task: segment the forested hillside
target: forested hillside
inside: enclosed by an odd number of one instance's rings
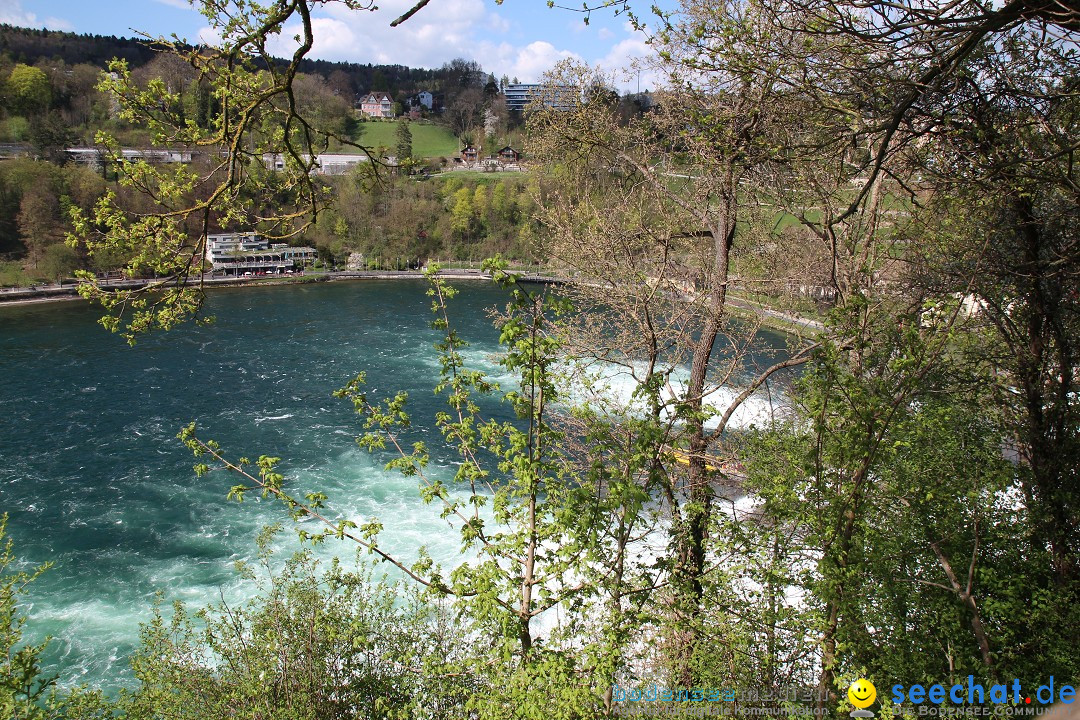
[[[121,147],[144,149],[152,146],[193,149],[192,167],[212,174],[214,159],[226,146],[214,141],[195,143],[181,136],[154,137],[145,124],[123,114],[118,98],[98,88],[111,61],[119,60],[134,86],[145,91],[159,83],[171,93],[168,110],[181,122],[191,120],[201,131],[212,132],[220,118],[220,105],[211,92],[210,81],[190,64],[143,41],[0,26],[0,76],[4,101],[0,110],[0,143],[7,143],[0,165],[0,284],[9,286],[61,279],[78,269],[103,272],[120,269],[130,257],[121,252],[88,253],[63,243],[72,226],[72,207],[87,213],[104,193],[113,191],[130,210],[146,206],[145,198],[118,183],[117,164],[107,161],[96,166],[77,163],[64,149],[74,146],[93,146],[102,131]],[[303,60],[293,86],[301,108],[327,135],[314,152],[361,152],[367,147],[377,160],[386,154],[408,156],[410,173],[439,172],[450,163],[462,141],[499,146],[517,139],[514,124],[492,95],[481,90],[490,78],[473,62],[458,59],[436,70]],[[495,210],[491,210],[477,192],[476,179],[464,181],[478,208],[453,198],[463,184],[433,179],[424,186],[387,172],[344,178],[325,178],[315,181],[331,192],[331,208],[337,206],[336,197],[346,199],[308,231],[291,237],[293,242],[316,245],[327,265],[341,265],[355,251],[372,258],[371,263],[393,265],[428,257],[479,258],[492,248],[523,258],[533,255],[518,239],[530,221],[529,214],[503,208],[501,199],[510,195],[513,208],[530,204],[520,177],[494,185]],[[357,95],[369,91],[385,91],[402,105],[410,94],[422,89],[435,93],[449,107],[445,117],[434,113],[414,123],[404,146],[399,143],[400,124],[365,120],[355,109]],[[256,221],[214,221],[213,229],[251,229]],[[451,211],[458,206],[461,219],[451,228]],[[190,226],[191,242],[196,243],[201,229]],[[262,65],[276,68],[282,61],[271,58]],[[366,207],[371,214],[358,217],[357,207]],[[402,198],[396,204],[384,202],[389,196]]]
[[[159,53],[150,38],[126,38],[24,28],[0,24],[0,54],[12,61],[30,65],[59,61],[68,66],[87,64],[102,69],[113,59],[125,60],[132,69],[151,63]],[[351,100],[358,94],[375,91],[388,92],[395,97],[404,92],[414,92],[425,89],[435,92],[451,89],[460,82],[460,67],[468,64],[463,61],[456,66],[450,64],[440,69],[411,68],[400,65],[378,65],[305,59],[298,67],[301,73],[320,76],[332,84],[335,89]]]

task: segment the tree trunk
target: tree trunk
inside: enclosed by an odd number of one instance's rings
[[[729,172],[732,181],[718,223],[710,231],[714,244],[713,267],[705,322],[693,352],[690,377],[686,392],[686,404],[691,417],[686,421],[689,432],[689,479],[688,504],[684,509],[682,526],[676,540],[675,593],[676,647],[674,677],[679,686],[689,689],[695,686],[693,660],[698,642],[698,632],[694,625],[703,597],[702,576],[704,569],[713,495],[705,459],[708,443],[702,416],[703,398],[713,346],[723,326],[729,274],[729,257],[735,234],[734,193],[738,188]]]

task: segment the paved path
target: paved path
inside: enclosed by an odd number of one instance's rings
[[[824,331],[824,324],[820,321],[813,319],[786,313],[740,297],[729,295],[728,301],[732,306],[762,315],[780,320],[788,324],[804,330],[810,330],[816,333]]]

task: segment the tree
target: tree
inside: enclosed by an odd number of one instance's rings
[[[452,196],[451,217],[451,227],[457,237],[468,240],[472,234],[475,223],[475,216],[473,204],[473,193],[467,188],[461,188]]]
[[[59,283],[65,278],[70,276],[74,270],[80,267],[80,260],[75,250],[63,242],[45,247],[40,267],[45,276]]]
[[[835,501],[849,513],[826,543],[820,594],[824,613],[822,693],[868,656],[842,649],[867,642],[868,628],[889,624],[865,607],[844,600],[861,591],[870,561],[860,556],[874,533],[874,501],[898,462],[885,439],[894,433],[928,433],[941,421],[933,416],[937,400],[946,395],[971,426],[980,424],[964,386],[945,389],[931,378],[961,356],[969,367],[982,369],[984,386],[1004,385],[980,398],[1004,411],[987,429],[992,440],[978,466],[1000,465],[1001,448],[1017,444],[1021,463],[979,491],[988,514],[969,518],[964,525],[909,533],[907,549],[919,545],[918,532],[928,532],[913,567],[934,568],[940,579],[904,578],[951,598],[964,614],[941,624],[938,635],[951,641],[938,673],[953,673],[958,662],[994,678],[997,673],[1034,676],[1029,660],[1067,675],[1075,670],[1056,639],[1028,625],[1046,626],[1039,610],[1024,610],[1002,577],[1022,575],[1065,626],[1076,629],[1071,538],[1073,498],[1059,464],[1028,459],[1073,453],[1075,419],[1067,419],[1060,398],[1073,386],[1071,309],[1060,273],[1073,264],[1072,243],[1061,241],[1060,227],[1075,223],[1069,166],[1050,159],[1071,157],[1075,147],[1069,79],[1074,72],[1060,42],[1076,32],[1074,11],[1021,2],[993,10],[970,4],[928,7],[905,3],[863,12],[844,2],[816,5],[794,2],[768,5],[781,27],[812,29],[811,38],[828,38],[830,50],[806,77],[800,53],[821,53],[815,41],[793,46],[782,65],[798,69],[783,81],[817,105],[849,119],[850,129],[836,126],[813,143],[835,168],[800,175],[789,205],[832,256],[831,280],[841,304],[834,362],[844,370],[821,385],[834,406],[843,397],[853,404],[846,420],[826,434],[860,463],[833,458],[805,471],[811,477],[849,467],[837,477]],[[973,495],[967,469],[937,470],[943,481],[926,495],[961,505]],[[924,330],[926,352],[878,333],[889,327]],[[1032,655],[1007,651],[1021,634],[1029,639]],[[906,365],[906,371],[875,391],[873,384]],[[874,347],[890,348],[887,363],[867,353]],[[827,415],[820,405],[806,413],[817,424]],[[1003,504],[993,488],[1025,501]],[[879,403],[893,395],[896,411],[882,412]],[[894,259],[921,262],[914,275]],[[916,502],[901,491],[894,501],[907,508]],[[920,521],[913,517],[894,526],[906,532]],[[842,377],[859,380],[855,392]],[[820,199],[806,204],[807,189]],[[1054,496],[1053,509],[1039,499]],[[1016,547],[1026,535],[1030,549]],[[885,577],[874,587],[890,588]]]
[[[292,89],[297,105],[297,112],[325,135],[328,142],[331,138],[341,138],[345,136],[347,127],[347,119],[351,106],[349,99],[340,95],[319,75],[298,74],[293,82]]]
[[[1003,630],[1019,599],[999,582],[1015,572],[1014,559],[1002,560],[1016,544],[1015,510],[1006,498],[1011,481],[1010,464],[1001,456],[1002,416],[987,413],[989,367],[955,365],[935,358],[934,346],[945,346],[937,327],[907,323],[897,326],[895,310],[879,315],[874,342],[857,344],[861,366],[851,362],[850,352],[826,346],[792,398],[801,412],[793,424],[761,432],[746,449],[750,490],[763,499],[758,522],[745,522],[741,532],[751,547],[763,544],[776,529],[783,529],[793,547],[790,567],[815,565],[815,573],[789,575],[790,582],[810,599],[809,610],[791,632],[794,639],[824,630],[823,669],[829,680],[868,671],[872,677],[911,675],[945,678],[974,674],[993,683],[1010,676],[1027,677],[1021,664],[1011,664],[1004,651],[1011,639]],[[873,351],[874,346],[888,349],[891,361]],[[894,334],[892,343],[879,334]]]
[[[921,212],[925,229],[918,242],[919,286],[932,293],[961,298],[969,317],[962,358],[970,364],[988,364],[992,371],[993,405],[1001,409],[1006,446],[1015,458],[1015,531],[1009,547],[1014,576],[1023,576],[1026,588],[1041,598],[1037,606],[1018,610],[994,624],[993,659],[1018,676],[1032,677],[1052,666],[1057,673],[1074,672],[1070,656],[1060,644],[1061,633],[1074,634],[1080,623],[1076,608],[1080,545],[1075,531],[1079,508],[1074,464],[1064,459],[1077,454],[1079,421],[1071,398],[1078,391],[1075,277],[1078,257],[1070,228],[1076,226],[1078,207],[1070,159],[1076,148],[1075,100],[1069,90],[1077,73],[1067,51],[1037,30],[1020,28],[968,62],[954,90],[928,95],[920,112],[939,119],[921,151],[912,155],[922,174],[928,200]],[[995,602],[1008,607],[1008,585],[1000,578],[994,588]],[[1022,636],[1035,652],[1021,653],[1004,650]],[[1054,616],[1054,631],[1047,633],[1043,611]]]
[[[448,76],[453,83],[460,89],[480,89],[484,83],[484,74],[480,65],[475,61],[462,58],[455,58],[441,68],[440,72]]]
[[[667,423],[666,433],[655,446],[656,486],[671,516],[673,542],[665,560],[673,590],[671,682],[687,689],[700,684],[696,656],[703,643],[696,621],[705,602],[703,580],[708,564],[710,527],[713,522],[717,466],[733,457],[724,440],[727,425],[738,406],[776,372],[809,359],[808,346],[774,367],[748,368],[744,363],[754,328],[747,333],[732,322],[728,301],[733,257],[740,230],[755,211],[756,180],[780,161],[793,103],[770,78],[719,71],[701,80],[700,67],[743,67],[767,43],[783,44],[789,38],[772,33],[753,6],[728,4],[714,10],[688,6],[685,17],[667,26],[660,69],[670,77],[671,90],[651,115],[623,126],[614,106],[602,101],[582,103],[576,111],[536,113],[529,127],[539,138],[533,151],[546,165],[564,173],[541,213],[552,238],[549,252],[590,281],[570,290],[588,319],[617,308],[620,323],[599,323],[579,336],[594,345],[574,348],[589,354],[602,347],[604,360],[619,364],[634,380],[649,414]],[[727,407],[714,407],[719,389],[748,373],[752,379]],[[596,79],[593,71],[574,68],[551,80],[556,85],[582,87]],[[666,390],[680,366],[689,366],[689,376],[677,391]],[[726,38],[724,45],[702,41],[702,32]],[[684,473],[671,453],[674,447],[687,465]]]
[[[21,199],[19,212],[16,218],[20,234],[34,264],[38,264],[46,248],[62,240],[62,233],[59,202],[53,187],[36,185],[25,191]]]
[[[933,95],[926,104],[947,121],[935,135],[934,149],[919,156],[934,199],[929,215],[936,223],[935,242],[926,245],[927,281],[935,290],[968,296],[986,335],[980,349],[991,357],[1007,387],[1002,388],[1001,402],[1012,409],[1014,439],[1025,466],[1024,483],[1034,548],[1049,548],[1052,572],[1059,587],[1080,587],[1080,535],[1076,534],[1080,497],[1073,464],[1065,459],[1080,451],[1080,419],[1070,398],[1079,388],[1080,334],[1075,276],[1080,259],[1071,231],[1080,216],[1080,196],[1076,192],[1070,158],[1077,148],[1076,102],[1068,89],[1078,76],[1070,55],[1055,41],[1035,33],[1015,33],[998,53],[1002,58],[976,58],[965,71],[970,80],[948,96]],[[946,174],[942,162],[952,165]]]
[[[59,165],[68,160],[66,149],[72,145],[75,139],[75,133],[58,112],[49,112],[34,117],[30,123],[28,138],[37,157]]]
[[[489,74],[483,89],[485,95],[490,103],[500,92],[498,83],[495,78],[494,74]]]
[[[970,4],[931,7],[908,3],[851,14],[847,3],[823,4],[820,14],[801,2],[771,5],[783,12],[782,26],[813,23],[815,32],[844,48],[869,43],[875,51],[857,62],[864,71],[845,79],[821,63],[811,83],[793,77],[792,86],[849,114],[851,130],[834,132],[852,151],[842,154],[858,175],[833,184],[832,199],[803,216],[835,259],[832,272],[837,292],[862,304],[864,317],[871,318],[884,281],[906,289],[911,303],[931,303],[934,315],[960,313],[971,318],[941,331],[952,334],[945,356],[961,355],[972,368],[991,363],[985,382],[998,388],[985,402],[1002,410],[1003,447],[1015,448],[1018,462],[1008,491],[1024,499],[975,538],[970,567],[1009,554],[1012,569],[984,569],[985,576],[1019,574],[1069,630],[1080,626],[1071,609],[1075,604],[1075,482],[1057,459],[1075,454],[1076,420],[1062,398],[1075,390],[1075,309],[1066,278],[1076,262],[1074,246],[1062,229],[1076,223],[1071,162],[1077,144],[1072,91],[1075,69],[1068,46],[1077,33],[1075,8],[1020,2],[994,9]],[[1002,581],[983,587],[990,598],[984,606],[1010,609],[985,626],[978,650],[984,670],[1004,661],[1017,676],[1029,672],[1027,662],[1055,664],[1055,673],[1075,672],[1055,633],[1045,635],[1039,610],[1022,610]],[[847,230],[864,202],[893,204],[886,226],[905,224],[906,230],[896,234],[879,223],[870,230],[897,238],[883,254],[865,243],[851,244]],[[971,586],[948,579],[939,584],[952,588],[975,616]],[[882,271],[890,257],[901,257],[917,266],[915,273]],[[1021,635],[1029,638],[1030,655],[1005,651]],[[964,477],[953,475],[950,493],[964,487]],[[950,561],[946,551],[935,559],[942,567]],[[1026,536],[1028,549],[1015,547]]]
[[[478,88],[470,87],[458,93],[456,97],[446,105],[445,119],[450,128],[459,138],[463,137],[483,122],[483,115],[484,101],[482,92]]]
[[[1080,11],[1071,3],[1046,3],[1039,0],[1019,0],[996,7],[969,2],[930,6],[911,0],[864,9],[859,3],[839,0],[817,3],[800,0],[782,0],[761,5],[774,24],[787,29],[802,31],[823,41],[838,40],[840,50],[823,63],[804,63],[809,56],[821,52],[823,46],[813,41],[803,48],[791,46],[785,56],[789,67],[805,67],[808,71],[787,76],[784,80],[828,105],[830,97],[843,100],[832,108],[848,117],[859,140],[873,139],[874,149],[867,162],[861,190],[848,208],[853,213],[884,168],[885,161],[901,146],[937,126],[925,120],[935,116],[932,107],[938,94],[947,94],[967,80],[965,68],[968,59],[980,56],[993,62],[1004,62],[1012,51],[1012,40],[1027,33],[1042,34],[1068,45],[1080,29]],[[830,83],[837,71],[849,71],[844,86]],[[857,50],[854,59],[843,56],[852,49]],[[860,68],[857,73],[849,73],[853,66]]]
[[[333,92],[351,105],[355,102],[356,94],[356,90],[353,77],[339,68],[332,71],[327,79],[327,83]]]
[[[195,110],[194,114],[196,123],[199,127],[205,130],[210,128],[210,124],[215,114],[214,109],[214,104],[209,85],[204,82],[197,82],[194,89],[195,99]]]
[[[10,107],[16,113],[28,116],[47,110],[52,98],[52,90],[47,74],[41,69],[19,63],[13,68],[6,82],[5,89],[5,94]]]
[[[401,120],[398,124],[396,132],[396,146],[395,151],[399,164],[407,162],[412,159],[412,134],[407,120]]]

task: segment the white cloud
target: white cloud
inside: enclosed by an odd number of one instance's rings
[[[0,23],[16,26],[34,28],[44,28],[63,31],[73,31],[74,27],[71,23],[63,19],[49,16],[42,19],[32,12],[24,11],[19,0],[0,0]]]
[[[184,10],[191,10],[192,6],[189,0],[154,0],[157,2],[164,5]]]
[[[539,82],[544,73],[554,68],[556,64],[563,60],[570,59],[581,61],[581,56],[569,50],[560,50],[547,41],[536,41],[522,47],[503,42],[497,45],[490,43],[481,43],[477,46],[474,57],[484,68],[500,76],[504,74],[511,78],[516,77],[522,82]]]
[[[582,58],[572,51],[558,48],[546,41],[535,41],[522,46],[496,39],[510,33],[514,24],[504,16],[488,10],[483,0],[444,0],[431,4],[397,27],[391,28],[389,23],[412,7],[414,0],[388,0],[382,3],[378,12],[360,12],[334,5],[327,6],[313,20],[314,43],[310,56],[333,61],[397,64],[419,67],[438,67],[456,57],[477,60],[486,71],[518,77],[521,81],[535,81],[563,58]],[[290,56],[297,46],[295,37],[300,31],[299,23],[291,23],[268,45],[274,54],[284,57]],[[200,31],[200,39],[207,42],[215,39],[209,28]]]
[[[537,36],[527,28],[521,28],[511,13],[496,13],[487,0],[443,0],[433,2],[396,28],[390,28],[389,23],[412,7],[416,0],[384,0],[376,12],[351,11],[339,4],[324,5],[313,18],[314,45],[309,57],[338,61],[383,64],[399,64],[414,67],[436,68],[456,57],[476,60],[485,70],[499,76],[517,77],[524,82],[540,81],[542,75],[564,59],[585,60],[580,53],[545,40],[528,41]],[[274,55],[289,57],[297,46],[295,37],[300,31],[300,23],[291,23],[268,44]],[[599,30],[592,47],[600,53],[613,37],[612,31]],[[209,43],[220,40],[210,28],[206,27],[199,32],[199,40]],[[629,48],[625,40],[619,47],[621,53]],[[183,0],[157,0],[161,2],[179,2]]]
[[[221,41],[221,35],[216,29],[209,26],[205,26],[200,28],[197,34],[198,41],[206,45],[218,45]]]
[[[632,25],[628,23],[624,26],[628,36],[610,48],[606,55],[595,60],[594,64],[604,72],[610,75],[623,92],[635,92],[639,89],[654,89],[659,85],[660,76],[651,65],[650,60],[656,57],[655,51],[648,43],[646,35],[633,29]]]
[[[332,18],[314,17],[312,21],[313,46],[310,56],[331,60],[345,60],[355,53],[358,43],[357,37],[346,23]],[[284,58],[290,57],[299,46],[297,38],[302,32],[301,25],[297,23],[286,26],[280,35],[275,36],[267,43],[271,54]]]
[[[443,0],[429,5],[407,21],[395,28],[390,27],[390,22],[411,8],[415,0],[387,0],[381,3],[378,12],[351,11],[339,5],[327,5],[313,24],[315,40],[312,56],[329,60],[397,64],[419,67],[437,67],[455,57],[473,58],[473,41],[478,28],[493,23],[497,32],[504,32],[509,22],[492,13],[486,13],[483,0]],[[290,53],[295,45],[287,43],[280,48]],[[298,29],[292,26],[285,37],[291,37]]]
[[[559,50],[549,42],[543,41],[535,41],[519,50],[513,66],[513,74],[517,75],[523,82],[534,82],[539,80],[544,73],[552,69],[560,61],[570,59],[581,61],[581,56],[567,50]]]
[[[505,34],[511,29],[511,22],[507,19],[496,13],[489,13],[486,25],[488,30],[496,33]]]
[[[653,54],[652,50],[645,40],[638,37],[630,37],[622,40],[612,47],[605,57],[598,59],[596,63],[601,69],[609,72],[632,68],[637,61],[643,58],[649,57]]]

